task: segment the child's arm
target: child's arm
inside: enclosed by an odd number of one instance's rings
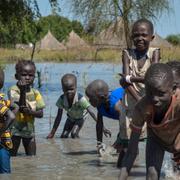
[[[152,60],[151,63],[158,63],[159,62],[161,58],[160,53],[160,49],[155,49],[153,52]]]
[[[0,130],[0,137],[4,131],[7,130],[15,119],[15,115],[14,114],[11,110],[7,110],[4,115],[5,117],[5,124]]]
[[[131,84],[132,83],[127,83],[126,77],[130,75],[129,68],[129,64],[130,62],[128,57],[126,53],[126,51],[123,51],[122,57],[123,67],[123,73],[124,77],[120,82],[122,86],[126,88],[131,95],[138,101],[141,97],[139,96],[134,88]]]
[[[132,131],[130,138],[130,139],[127,152],[126,151],[125,157],[124,157],[121,165],[121,169],[120,173],[119,180],[126,180],[128,177],[128,175],[133,165],[135,159],[137,155],[138,145],[140,134],[140,132],[134,132]]]
[[[31,115],[36,118],[42,118],[43,116],[43,109],[37,110],[33,110],[29,107],[24,106],[26,107],[21,107],[21,112],[28,115]]]
[[[97,123],[98,120],[95,115],[91,106],[90,105],[87,109],[88,112],[95,121]],[[107,129],[103,126],[103,132],[106,137],[109,137],[107,136],[111,137],[111,131]]]
[[[57,115],[55,119],[53,127],[51,131],[47,137],[48,138],[53,138],[56,131],[61,121],[63,110],[64,109],[59,108],[58,111]]]

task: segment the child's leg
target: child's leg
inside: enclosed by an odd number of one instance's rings
[[[35,155],[36,155],[36,146],[35,137],[31,137],[33,138],[22,138],[23,145],[25,150],[26,155],[30,156]]]
[[[11,173],[10,160],[10,155],[9,151],[4,148],[1,148],[0,146],[0,174],[7,173]]]
[[[163,161],[165,151],[164,150],[155,140],[153,137],[149,137],[147,138],[146,153],[146,162],[147,176],[147,180],[158,180],[160,178],[160,174]]]
[[[10,152],[11,156],[16,156],[20,145],[21,139],[21,137],[19,136],[12,136],[11,140],[12,138],[13,148],[9,150],[11,151]]]
[[[68,138],[69,137],[69,133],[71,132],[74,125],[74,121],[73,123],[69,118],[67,118],[66,123],[65,123],[63,131],[61,135],[61,138]]]
[[[71,133],[71,137],[73,138],[77,138],[75,137],[79,138],[79,133],[83,126],[85,121],[85,119],[81,119],[77,121],[76,121]]]

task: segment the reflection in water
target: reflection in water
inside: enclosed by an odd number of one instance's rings
[[[35,125],[36,129],[37,152],[37,156],[33,157],[28,157],[24,155],[24,150],[21,146],[19,156],[12,158],[12,175],[1,175],[0,179],[5,180],[13,179],[14,180],[46,180],[51,179],[74,180],[80,180],[84,179],[91,180],[103,180],[101,179],[111,180],[118,179],[118,175],[119,171],[116,167],[117,155],[115,154],[101,158],[96,154],[96,141],[95,122],[89,117],[86,121],[84,127],[80,133],[80,139],[60,139],[59,137],[63,127],[66,116],[64,112],[62,121],[54,139],[48,140],[46,138],[50,130],[57,112],[55,104],[62,91],[60,84],[60,78],[66,73],[74,73],[78,79],[78,90],[84,93],[84,89],[89,82],[95,79],[104,79],[109,85],[111,89],[112,89],[118,86],[118,80],[117,73],[119,73],[121,69],[120,65],[97,63],[88,63],[84,64],[66,63],[61,64],[53,63],[37,63],[37,68],[41,73],[42,86],[40,90],[46,102],[46,108],[44,112],[44,119],[36,119]],[[144,173],[144,142],[140,147],[142,152],[141,154],[139,168],[135,168],[133,175],[136,176],[129,179],[145,180]],[[118,130],[118,122],[106,119],[105,119],[104,123],[112,132],[112,139],[104,138],[104,142],[108,145],[111,145],[115,140]],[[14,65],[7,65],[5,73],[5,86],[4,91],[6,92],[10,86],[16,83],[14,76]],[[34,85],[37,88],[37,78]]]

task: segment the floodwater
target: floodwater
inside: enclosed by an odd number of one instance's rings
[[[117,74],[121,71],[121,66],[118,64],[92,63],[36,63],[37,68],[41,73],[42,86],[40,89],[46,103],[46,107],[44,111],[44,117],[41,119],[36,119],[35,124],[37,148],[37,155],[33,157],[29,157],[25,156],[23,146],[20,147],[18,156],[12,158],[12,174],[8,175],[0,175],[0,180],[7,180],[11,179],[16,180],[61,180],[100,180],[104,179],[109,180],[113,180],[118,179],[119,169],[116,168],[117,155],[112,149],[111,153],[101,157],[98,156],[96,150],[96,138],[95,123],[89,116],[86,121],[82,130],[81,130],[79,139],[61,139],[59,138],[66,119],[66,115],[64,112],[60,126],[56,133],[55,138],[51,139],[45,139],[52,127],[57,111],[55,104],[62,91],[60,84],[60,78],[66,73],[73,73],[77,76],[78,82],[78,90],[84,94],[84,89],[90,81],[97,79],[104,79],[109,85],[110,89],[113,89],[119,86]],[[140,153],[138,165],[133,170],[129,179],[136,180],[145,180],[145,174],[144,151],[145,144],[141,142],[140,149]],[[104,142],[111,151],[110,145],[115,141],[118,130],[118,121],[115,121],[105,118],[104,122],[106,127],[112,131],[112,138],[104,138]],[[5,74],[5,82],[4,93],[12,85],[16,83],[14,76],[14,64],[6,65]],[[172,174],[169,161],[169,157],[167,156],[163,170],[169,177],[164,179],[173,179],[174,175],[169,175]],[[37,87],[37,79],[36,77],[34,86]]]

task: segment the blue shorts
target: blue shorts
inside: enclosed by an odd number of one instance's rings
[[[10,155],[9,151],[4,148],[1,148],[0,146],[0,174],[7,173],[11,173],[10,160]]]

